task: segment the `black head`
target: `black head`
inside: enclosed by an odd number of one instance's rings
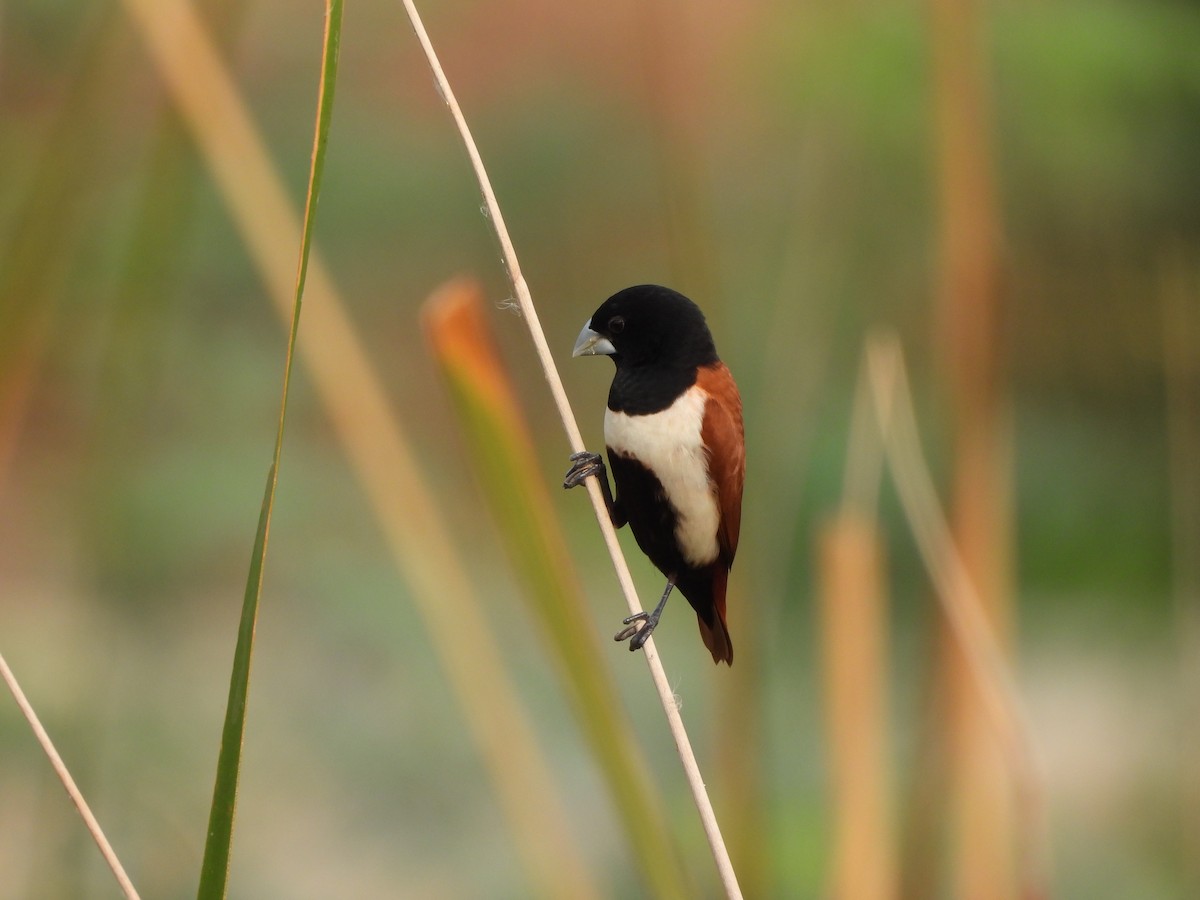
[[[607,299],[595,312],[579,336],[573,355],[610,355],[618,368],[645,367],[686,370],[713,363],[718,359],[712,337],[702,312],[690,299],[671,289],[656,285],[639,285],[624,289]]]

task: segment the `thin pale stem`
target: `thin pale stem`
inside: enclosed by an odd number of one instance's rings
[[[539,320],[492,186],[472,135],[413,1],[402,0],[415,32],[423,48],[441,96],[445,101],[469,156],[516,295],[518,307],[526,323],[572,451],[581,452],[586,448]],[[657,691],[725,890],[728,898],[741,898],[742,894],[711,803],[662,663],[650,637],[644,648],[646,660]],[[639,613],[643,610],[605,505],[597,479],[587,479],[587,490],[621,587],[631,613]]]
[[[139,896],[130,879],[86,801],[3,656],[0,654],[0,673],[70,798],[74,804],[126,897],[132,900],[138,900]]]

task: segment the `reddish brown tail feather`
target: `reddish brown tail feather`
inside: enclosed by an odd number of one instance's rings
[[[728,576],[728,571],[719,561],[713,568],[712,598],[713,602],[713,622],[710,626],[698,613],[698,622],[702,639],[712,655],[715,665],[723,661],[731,666],[733,659],[733,647],[726,623],[726,595]]]

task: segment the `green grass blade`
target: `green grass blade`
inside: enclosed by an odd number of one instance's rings
[[[336,83],[339,53],[343,0],[326,0],[327,14],[322,67],[310,176],[303,223],[302,242],[296,288],[295,318],[298,319],[307,270],[316,210],[324,172],[324,164],[333,109],[333,99]],[[294,346],[297,329],[294,324],[290,337],[290,345]]]
[[[277,470],[273,464],[268,475],[246,586],[230,685],[198,893],[200,899],[225,897],[244,732],[252,652],[262,581],[262,573]]]
[[[432,299],[425,309],[426,331],[434,354],[451,389],[478,479],[514,566],[526,587],[525,595],[541,625],[586,740],[606,780],[617,811],[652,896],[666,899],[694,896],[671,835],[661,798],[632,737],[632,728],[622,708],[615,682],[600,650],[594,627],[548,494],[544,473],[540,470],[528,430],[482,314],[479,287],[466,281],[449,284]]]
[[[304,286],[331,119],[341,28],[342,0],[327,0],[323,57],[312,159],[299,257],[293,313],[286,355],[279,419],[273,456],[261,509],[244,598],[205,847],[198,889],[199,900],[220,900],[226,896],[231,846],[246,716],[246,707],[254,638],[262,585],[263,571],[281,455],[288,396]]]

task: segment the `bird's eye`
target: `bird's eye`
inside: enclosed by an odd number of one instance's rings
[[[615,316],[608,321],[608,330],[612,335],[620,334],[623,330],[625,326],[625,320],[620,316]]]

